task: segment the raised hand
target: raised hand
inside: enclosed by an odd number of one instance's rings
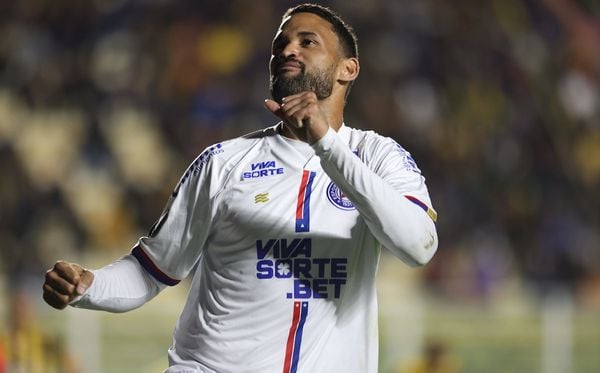
[[[299,137],[311,144],[321,139],[327,133],[329,126],[326,115],[322,109],[315,93],[310,91],[306,91],[294,95],[288,96],[282,99],[282,103],[280,104],[273,100],[269,99],[265,99],[265,107],[271,112],[282,120],[288,125],[295,129],[293,133],[305,135]],[[304,132],[296,130],[304,128]]]

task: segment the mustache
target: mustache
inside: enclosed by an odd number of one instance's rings
[[[305,69],[305,64],[298,60],[293,57],[281,57],[274,60],[273,65],[273,73],[277,72],[281,67],[283,65],[289,62],[292,62],[299,65],[298,66],[302,69],[303,72]]]

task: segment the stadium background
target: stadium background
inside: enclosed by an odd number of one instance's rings
[[[321,2],[339,11],[354,26],[359,38],[362,70],[347,107],[346,123],[393,137],[411,152],[425,175],[438,214],[439,253],[426,268],[408,269],[386,253],[382,258],[378,282],[380,294],[381,372],[416,372],[427,357],[440,356],[447,372],[600,372],[600,3],[592,0],[434,0],[412,1],[337,0]],[[123,255],[159,216],[168,195],[189,162],[208,144],[273,124],[275,119],[261,106],[267,90],[270,43],[283,11],[298,2],[286,1],[50,0],[0,1],[0,372],[44,372],[145,372],[165,369],[170,335],[186,294],[186,284],[170,289],[139,310],[120,315],[73,310],[54,311],[40,301],[44,271],[60,258],[97,268]]]

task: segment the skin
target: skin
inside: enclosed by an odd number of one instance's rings
[[[281,104],[266,98],[264,105],[272,113],[284,122],[282,134],[287,137],[303,141],[311,144],[321,139],[327,132],[330,127],[337,131],[343,123],[343,110],[345,102],[345,93],[349,83],[357,77],[359,72],[359,64],[357,58],[345,58],[341,53],[338,37],[328,22],[320,17],[310,13],[298,13],[283,20],[275,36],[270,65],[271,74],[299,74],[300,70],[293,62],[278,68],[274,63],[277,57],[282,57],[303,63],[307,71],[315,71],[334,66],[331,76],[333,80],[332,92],[329,97],[319,100],[314,92],[306,91],[283,98]],[[57,309],[63,309],[76,298],[84,294],[91,285],[94,279],[93,273],[77,264],[59,260],[46,274],[43,286],[43,299],[51,306]]]
[[[51,269],[46,272],[45,281],[43,285],[43,299],[51,306],[57,309],[63,309],[72,301],[77,297],[84,294],[92,283],[94,278],[93,273],[77,264],[63,261],[58,261]]]
[[[265,100],[265,107],[284,122],[282,133],[285,136],[307,142],[311,144],[321,139],[327,133],[329,126],[337,131],[343,123],[343,112],[345,101],[345,93],[349,83],[357,77],[359,72],[359,63],[357,58],[345,58],[341,53],[338,37],[333,30],[331,24],[317,15],[310,13],[297,13],[283,20],[274,38],[273,47],[270,65],[271,74],[299,74],[300,70],[291,65],[275,71],[274,61],[280,56],[303,63],[306,67],[307,71],[321,69],[333,65],[335,66],[332,76],[333,82],[332,95],[322,100],[318,100],[316,94],[308,91],[285,97],[280,104],[270,99]]]

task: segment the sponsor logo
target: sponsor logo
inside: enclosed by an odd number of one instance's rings
[[[336,207],[343,210],[348,211],[355,210],[355,206],[353,204],[344,194],[332,180],[327,188],[326,192],[328,200]]]
[[[249,179],[284,174],[284,168],[280,167],[277,167],[276,162],[271,160],[272,161],[264,161],[251,164],[251,170],[243,172],[242,179]]]
[[[290,291],[285,294],[286,298],[291,299],[326,298],[340,298],[343,287],[346,283],[348,258],[316,258],[312,256],[312,240],[308,238],[296,238],[294,239],[273,239],[256,241],[256,253],[257,257],[256,270],[256,277],[261,280],[292,280]]]
[[[255,195],[255,204],[261,203],[265,203],[269,201],[269,194],[268,192],[266,193],[262,193]]]

